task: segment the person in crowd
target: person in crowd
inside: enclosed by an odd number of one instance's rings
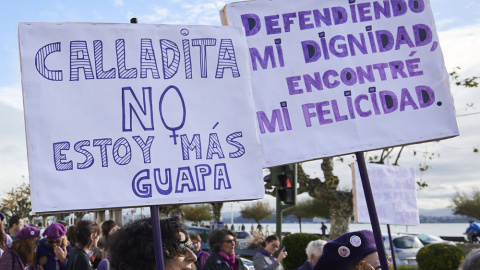
[[[196,234],[190,234],[189,236],[190,240],[193,244],[194,248],[194,252],[197,258],[195,262],[196,268],[199,270],[203,270],[205,265],[206,261],[210,255],[210,254],[206,252],[201,249],[201,244],[202,240],[200,236]]]
[[[117,231],[111,237],[110,253],[112,260],[110,269],[125,270],[152,270],[156,269],[155,251],[151,218],[145,218],[128,223]],[[192,268],[196,259],[193,244],[188,242],[188,233],[184,226],[181,217],[175,215],[170,217],[160,219],[161,234],[163,247],[163,253],[165,269],[172,270],[180,270]]]
[[[12,242],[12,238],[5,232],[5,230],[3,222],[5,219],[5,217],[3,213],[0,213],[0,257],[1,257],[5,249],[11,247]]]
[[[322,240],[316,240],[309,242],[309,243],[306,248],[307,259],[305,263],[300,267],[299,266],[298,270],[312,270],[314,266],[322,254],[324,245],[328,242]]]
[[[15,215],[11,217],[9,221],[9,228],[8,233],[11,237],[14,242],[16,239],[16,235],[24,226],[24,220],[20,217]]]
[[[467,234],[468,241],[471,243],[475,241],[478,241],[477,237],[480,235],[480,227],[474,220],[470,220],[469,223],[470,224],[468,228],[466,230],[464,234]]]
[[[74,226],[74,230],[72,234],[76,247],[71,253],[67,262],[67,270],[93,270],[88,254],[91,248],[96,246],[100,236],[100,228],[97,224],[87,220],[81,220]]]
[[[263,226],[259,223],[258,222],[257,228],[258,232],[263,235]]]
[[[11,270],[21,270],[32,269],[43,270],[43,268],[35,263],[35,249],[37,246],[37,242],[40,236],[40,230],[35,227],[27,226],[18,231],[16,235],[15,234],[16,240],[12,243],[12,247],[5,250],[5,251],[0,259],[0,269]]]
[[[107,258],[108,254],[109,246],[109,239],[110,235],[120,228],[116,223],[116,222],[112,220],[108,220],[104,222],[103,222],[101,226],[103,239],[104,243],[103,257],[104,259]]]
[[[480,269],[480,249],[475,249],[469,253],[462,263],[459,269],[462,270],[475,270]]]
[[[241,231],[245,231],[245,229],[246,229],[244,224],[242,224],[241,229]]]
[[[236,243],[236,235],[233,231],[226,229],[216,229],[210,232],[208,241],[209,241],[210,250],[212,251],[211,256],[207,260],[204,267],[205,270],[247,270],[247,268],[240,259],[240,258],[236,256],[234,251]]]
[[[69,242],[69,248],[73,250],[76,246],[73,234],[75,230],[75,226],[71,226],[69,227],[68,228],[66,234],[67,241]]]
[[[324,223],[325,222],[321,222],[321,228],[320,228],[322,232],[322,236],[325,237],[326,237],[326,232],[328,228],[327,227]]]
[[[40,240],[37,249],[37,253],[38,263],[43,266],[44,270],[62,270],[66,269],[67,263],[67,259],[72,250],[69,246],[66,236],[66,230],[65,226],[59,223],[53,223],[44,230],[43,234],[44,238]]]
[[[107,220],[109,221],[105,221],[102,225],[102,232],[104,239],[104,254],[105,258],[99,263],[97,270],[109,270],[114,268],[110,266],[112,260],[111,256],[109,253],[111,238],[111,237],[120,227],[112,220]]]
[[[332,269],[341,270],[381,270],[381,268],[374,237],[373,232],[368,230],[362,230],[343,234],[337,238],[325,244],[323,248],[323,253],[313,268],[313,270],[328,270]]]
[[[280,243],[276,235],[269,235],[262,244],[263,249],[256,252],[253,257],[253,261],[255,270],[283,270],[281,263],[283,259],[287,256],[287,253],[284,246],[276,259],[273,257],[273,253],[274,253],[279,249]]]

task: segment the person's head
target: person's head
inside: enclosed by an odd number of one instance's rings
[[[24,226],[24,220],[20,217],[15,215],[11,217],[9,221],[9,227],[10,233],[14,235],[20,231]]]
[[[474,222],[474,220],[469,220],[469,224],[475,223]]]
[[[67,244],[67,240],[65,236],[67,231],[65,226],[59,223],[53,223],[47,227],[44,231],[42,235],[47,239],[47,246],[52,247],[52,248],[56,246],[66,246]]]
[[[37,227],[40,227],[38,228],[43,227],[43,223],[41,222],[39,222]]]
[[[314,266],[322,254],[324,245],[327,243],[326,241],[322,240],[316,240],[309,242],[309,243],[306,248],[307,260]]]
[[[329,242],[324,245],[322,254],[315,265],[313,270],[326,269],[347,269],[349,270],[378,269],[380,265],[374,238],[372,231],[365,230],[360,231],[345,233],[334,240]]]
[[[101,226],[103,238],[104,238],[104,248],[105,250],[109,250],[109,238],[110,232],[114,232],[119,228],[114,220],[108,220],[104,222],[103,222]]]
[[[200,251],[201,247],[201,241],[202,243],[201,237],[197,234],[190,234],[189,237],[191,242],[193,243],[194,247],[194,252],[197,253]]]
[[[234,253],[234,251],[236,243],[236,233],[230,230],[221,228],[220,229],[216,229],[210,232],[208,242],[209,240],[209,245],[212,252],[217,253],[221,251],[225,252],[228,256]]]
[[[476,250],[471,251],[466,257],[463,262],[460,268],[460,270],[473,270],[480,269],[480,249],[476,249]]]
[[[110,242],[110,252],[112,260],[112,264],[116,269],[129,270],[150,270],[155,269],[155,252],[151,217],[127,223],[124,227],[119,229],[115,234],[111,235]],[[193,245],[188,242],[188,233],[184,227],[182,220],[179,216],[173,216],[168,218],[161,218],[160,221],[163,252],[165,263],[165,269],[173,270],[188,269],[197,258],[193,252]]]
[[[17,240],[12,243],[12,247],[19,255],[22,261],[26,265],[30,265],[30,266],[34,265],[35,259],[35,248],[37,247],[38,241],[40,235],[40,231],[38,228],[34,227],[27,226],[18,231],[16,235]]]
[[[264,248],[267,253],[271,254],[275,253],[278,249],[280,245],[280,244],[276,235],[269,235],[271,236],[266,237],[264,242],[262,243],[262,247]]]
[[[74,241],[79,249],[90,249],[96,246],[98,242],[100,235],[100,230],[99,226],[91,221],[87,220],[80,220],[74,227],[74,231],[72,232]]]
[[[0,221],[0,248],[4,248],[5,246],[6,238],[6,234],[4,228],[3,222]]]
[[[75,237],[74,239],[75,226],[72,226],[68,227],[66,234],[67,239],[69,242],[71,246],[75,246]]]

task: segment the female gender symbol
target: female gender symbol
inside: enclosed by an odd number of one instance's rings
[[[184,100],[179,89],[175,86],[171,85],[166,88],[162,94],[159,103],[159,110],[162,122],[167,129],[172,131],[172,135],[169,137],[173,138],[174,144],[175,145],[177,144],[177,140],[176,140],[178,136],[175,131],[182,129],[184,125],[186,116],[186,109]],[[166,94],[170,89],[174,89],[176,92],[179,98],[182,103],[183,115],[182,121],[180,125],[176,127],[171,127],[167,125],[163,116],[162,109],[163,100]]]

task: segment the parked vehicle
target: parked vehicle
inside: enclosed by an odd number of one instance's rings
[[[253,262],[253,261],[246,259],[242,257],[241,258],[241,259],[245,266],[248,266],[246,267],[250,270],[255,270],[255,268]]]
[[[212,230],[213,229],[203,227],[187,226],[185,226],[187,229],[189,233],[197,234],[201,237],[202,241],[201,244],[201,248],[202,250],[207,251],[209,250],[208,240],[208,236]]]
[[[437,236],[428,234],[418,233],[403,233],[401,234],[409,235],[413,235],[418,237],[421,242],[425,245],[433,243],[441,243],[453,245],[457,245],[454,242],[450,241],[443,240],[443,239]]]
[[[247,249],[252,242],[254,238],[253,237],[249,232],[243,231],[235,231],[235,232],[237,235],[238,248],[243,249]]]
[[[417,236],[413,235],[392,235],[392,240],[394,247],[394,253],[397,266],[398,265],[417,265],[416,259],[416,255],[420,249],[424,246]],[[383,235],[383,239],[386,252],[391,255],[391,249],[389,240],[388,235]]]

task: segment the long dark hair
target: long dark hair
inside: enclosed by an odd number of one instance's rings
[[[112,220],[108,220],[104,222],[103,222],[102,226],[101,224],[102,233],[104,240],[104,250],[107,251],[109,250],[109,234],[112,229],[113,228],[117,226],[116,222]]]
[[[128,223],[116,232],[110,238],[110,253],[112,260],[112,266],[120,270],[150,270],[155,267],[155,256],[152,223],[151,218],[145,218]],[[180,232],[185,235],[185,243],[188,238],[188,233],[185,229],[182,220],[179,216],[173,216],[168,218],[161,218],[160,223],[162,234],[163,255],[166,260],[170,260],[177,256],[177,251],[182,243],[180,240]]]
[[[92,241],[90,236],[94,233],[95,236],[100,234],[100,230],[99,226],[91,221],[87,220],[80,220],[75,226],[72,233],[73,238],[73,242],[77,245],[78,248],[83,249],[90,246]]]
[[[278,237],[275,235],[271,235],[267,237],[266,237],[264,241],[262,243],[262,247],[264,248],[267,246],[265,245],[273,241],[278,241]]]
[[[210,232],[209,237],[208,239],[210,248],[213,252],[218,253],[221,249],[222,244],[224,239],[227,235],[230,235],[236,238],[236,233],[233,231],[228,229],[220,228],[221,229],[216,229]]]

